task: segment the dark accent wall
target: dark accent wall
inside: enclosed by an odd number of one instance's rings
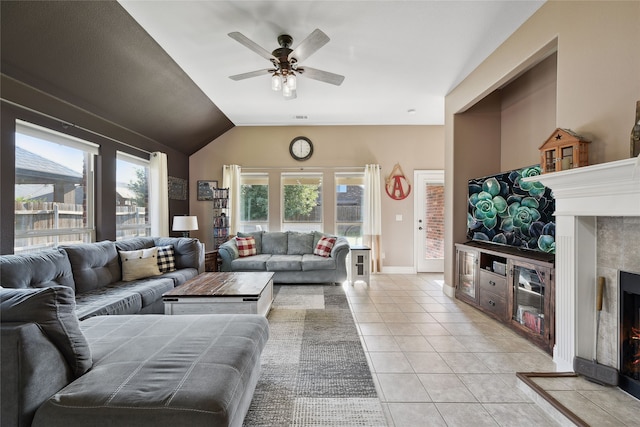
[[[149,155],[144,151],[157,151],[166,152],[168,159],[168,175],[188,180],[189,176],[189,157],[185,154],[135,133],[122,128],[108,121],[81,110],[25,85],[14,84],[12,90],[5,93],[5,77],[2,81],[2,96],[5,100],[10,91],[12,102],[30,109],[21,108],[4,101],[0,103],[1,120],[0,125],[1,144],[0,149],[0,205],[0,254],[13,254],[14,235],[15,165],[15,120],[20,119],[101,145],[95,164],[96,189],[95,209],[96,213],[96,240],[115,240],[116,191],[115,187],[116,165],[116,150],[149,159]],[[169,200],[169,217],[189,213],[189,199],[183,201]],[[83,128],[99,133],[105,137],[68,125],[68,123],[83,123]],[[63,120],[65,124],[58,120],[50,119],[46,114]]]

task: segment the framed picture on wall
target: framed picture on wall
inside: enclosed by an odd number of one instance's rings
[[[218,180],[197,180],[197,201],[213,201],[213,189],[216,189],[218,186]]]
[[[168,195],[169,199],[178,200],[187,200],[187,180],[175,177],[168,176]]]

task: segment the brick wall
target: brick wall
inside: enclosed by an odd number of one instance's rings
[[[425,251],[426,259],[439,259],[444,258],[444,185],[426,185],[426,223],[427,227],[426,234],[426,249]]]

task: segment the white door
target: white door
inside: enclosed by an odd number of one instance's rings
[[[415,193],[414,202],[415,234],[415,264],[417,272],[444,272],[444,170],[418,170],[414,172]]]

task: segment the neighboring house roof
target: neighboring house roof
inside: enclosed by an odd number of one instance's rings
[[[16,180],[16,184],[50,182],[55,181],[60,181],[77,183],[81,183],[83,178],[82,174],[60,164],[34,153],[17,146],[15,148]]]

